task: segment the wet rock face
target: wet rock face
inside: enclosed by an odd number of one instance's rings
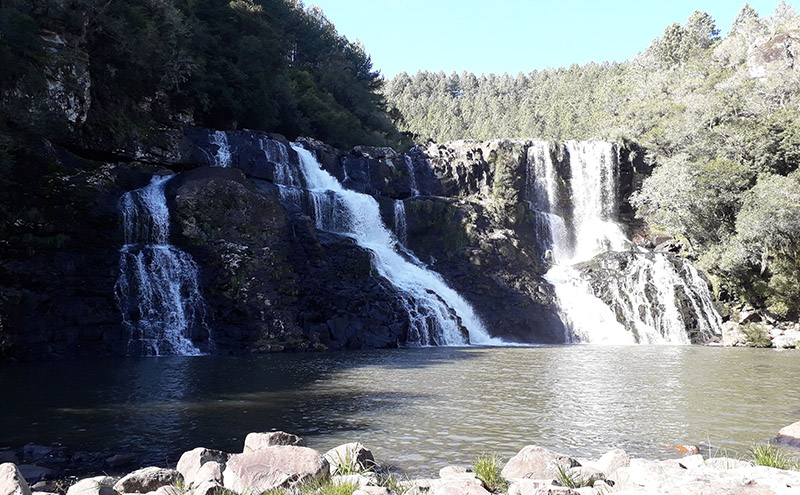
[[[593,293],[607,304],[615,314],[619,322],[635,335],[637,342],[650,343],[638,330],[634,319],[651,324],[666,337],[667,323],[670,319],[677,322],[682,331],[687,332],[691,343],[700,344],[719,337],[722,329],[716,318],[701,301],[705,300],[711,304],[707,281],[683,259],[671,253],[609,252],[599,255],[590,261],[577,266],[585,279],[589,280]],[[674,298],[676,314],[668,314],[670,308],[664,304],[665,298]]]

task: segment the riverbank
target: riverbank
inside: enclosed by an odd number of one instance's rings
[[[687,495],[721,493],[732,495],[786,495],[800,493],[800,459],[790,457],[777,447],[770,446],[750,461],[719,454],[704,456],[691,446],[675,449],[685,455],[667,460],[650,460],[633,457],[618,448],[596,458],[579,458],[533,445],[526,446],[504,464],[496,455],[482,455],[470,466],[441,466],[438,477],[409,479],[390,466],[379,464],[369,449],[360,443],[343,444],[324,453],[307,447],[301,437],[284,432],[248,433],[241,453],[231,453],[200,447],[185,452],[174,467],[150,466],[114,476],[103,470],[92,476],[59,478],[54,471],[12,462],[18,460],[7,451],[0,453],[0,467],[0,495],[121,495],[125,494],[176,495],[264,494],[277,495],[485,495],[505,493],[512,495],[600,495],[608,493],[631,495]],[[800,429],[800,422],[781,430],[778,440],[797,447],[800,438],[794,436]],[[106,460],[107,467],[115,469],[114,463],[125,463],[125,455]],[[29,446],[27,455],[43,454],[46,448]],[[761,465],[766,462],[786,469]]]

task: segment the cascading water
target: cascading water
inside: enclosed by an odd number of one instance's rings
[[[697,318],[699,330],[708,335],[720,333],[720,317],[714,309],[707,286],[693,267],[687,263],[681,274],[662,254],[654,254],[649,258],[632,253],[634,261],[626,266],[624,271],[604,281],[607,285],[608,304],[596,296],[590,284],[575,266],[607,251],[631,251],[632,245],[626,238],[617,220],[618,208],[617,199],[619,164],[616,149],[612,143],[567,141],[566,146],[570,167],[568,183],[561,184],[546,142],[533,142],[528,151],[528,175],[527,194],[549,248],[553,265],[544,278],[554,286],[562,318],[569,330],[568,341],[615,344],[646,343],[688,344],[687,325],[676,301],[676,294],[686,294]],[[563,212],[560,199],[565,192],[570,192],[570,208]],[[618,313],[627,324],[620,323]]]
[[[217,145],[217,150],[214,156],[214,166],[221,167],[228,167],[231,165],[232,157],[227,135],[224,131],[216,130],[211,136],[211,144]]]
[[[468,330],[470,343],[494,343],[470,305],[437,274],[418,264],[411,263],[397,251],[399,240],[383,225],[377,201],[371,196],[344,189],[336,179],[324,170],[309,151],[297,145],[291,145],[300,158],[299,176],[293,173],[287,162],[287,172],[280,187],[282,199],[300,207],[309,206],[318,229],[352,237],[358,245],[370,251],[375,269],[397,289],[409,317],[409,344],[430,345],[463,345],[468,343],[461,329],[463,325]],[[300,179],[306,189],[299,193],[294,183]]]
[[[413,163],[411,159],[408,155],[404,155],[404,162],[407,168],[409,176],[409,181],[410,189],[412,193],[412,197],[419,196],[420,192],[418,188],[415,171],[413,165]]]
[[[394,200],[394,231],[398,240],[403,246],[407,246],[407,223],[406,219],[405,206],[403,200]]]
[[[204,307],[197,281],[198,266],[188,254],[169,244],[169,212],[164,192],[166,183],[174,176],[155,175],[148,186],[124,194],[117,204],[123,215],[123,223],[125,244],[120,251],[120,275],[115,287],[115,295],[123,317],[123,323],[131,333],[128,348],[129,353],[140,355],[197,355],[201,353],[191,341],[189,334],[196,325],[201,325]]]

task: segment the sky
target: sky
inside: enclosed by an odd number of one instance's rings
[[[746,0],[527,0],[306,0],[306,5],[318,5],[338,31],[352,41],[359,39],[372,57],[373,67],[389,78],[403,71],[413,74],[421,70],[435,71],[510,74],[594,62],[627,60],[643,50],[673,22],[684,23],[694,10],[704,10],[714,18],[723,35]],[[779,0],[750,0],[750,4],[763,17],[770,16]]]

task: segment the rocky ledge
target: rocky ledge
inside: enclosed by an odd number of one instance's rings
[[[40,481],[31,487],[27,481],[36,481],[41,474],[26,474],[13,462],[0,463],[0,495],[113,495],[133,494],[164,495],[224,495],[242,494],[287,495],[327,494],[378,495],[477,495],[496,493],[516,495],[599,495],[611,492],[629,495],[661,494],[665,495],[726,494],[788,495],[800,493],[800,471],[761,466],[749,461],[725,457],[702,457],[697,448],[677,450],[690,454],[680,458],[661,461],[632,458],[622,450],[615,449],[596,459],[577,458],[533,445],[525,446],[501,468],[496,456],[483,456],[473,469],[463,466],[447,466],[440,469],[438,478],[408,479],[377,463],[371,451],[359,443],[343,444],[323,454],[306,446],[302,438],[285,432],[247,434],[242,453],[230,453],[199,447],[183,453],[174,469],[151,466],[139,469],[120,477],[104,475],[57,483]],[[797,440],[800,422],[781,430],[778,440],[790,443]]]

